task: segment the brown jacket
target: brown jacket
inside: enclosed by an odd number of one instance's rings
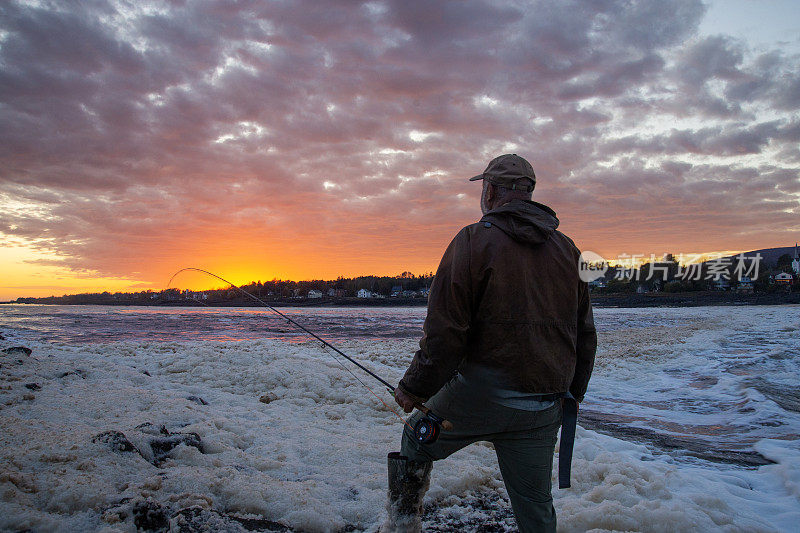
[[[487,213],[479,222],[463,228],[452,241],[445,252],[430,290],[428,311],[420,346],[400,384],[403,389],[422,398],[430,398],[462,367],[479,368],[500,376],[510,389],[533,393],[549,394],[570,391],[579,402],[583,399],[593,367],[597,341],[587,284],[581,281],[578,274],[579,251],[571,240],[556,229],[559,223],[554,212],[547,206],[531,201],[514,200]]]

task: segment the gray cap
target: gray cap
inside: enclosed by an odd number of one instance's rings
[[[482,174],[470,178],[470,181],[485,179],[494,184],[510,189],[532,191],[536,182],[534,171],[530,163],[525,159],[515,154],[504,154],[492,160]],[[530,183],[526,181],[521,180],[530,180]]]

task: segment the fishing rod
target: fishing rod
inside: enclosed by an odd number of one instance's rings
[[[187,267],[176,272],[170,279],[167,285],[168,289],[175,277],[186,271],[196,271],[218,279],[269,309],[286,320],[291,324],[343,357],[365,372],[384,386],[390,394],[395,395],[396,388],[382,378],[326,340],[285,314],[281,312],[265,301],[220,276],[206,270],[194,267]],[[420,402],[415,402],[414,407],[421,411],[424,416],[411,428],[417,441],[424,444],[435,442],[438,438],[441,428],[449,431],[453,429],[452,423],[436,415],[426,406]],[[334,357],[341,366],[352,375],[366,388],[385,406],[393,412],[407,425],[409,424],[393,409],[389,406],[368,386],[340,361]]]

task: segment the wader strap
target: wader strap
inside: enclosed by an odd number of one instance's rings
[[[571,473],[571,465],[576,429],[578,408],[577,401],[568,391],[563,398],[563,403],[561,436],[559,456],[559,489],[569,488],[571,485],[570,481]]]

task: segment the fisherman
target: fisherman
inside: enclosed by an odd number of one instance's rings
[[[423,402],[437,415],[452,422],[453,430],[442,430],[438,440],[428,444],[418,441],[411,429],[425,415],[419,411],[410,417],[402,435],[401,452],[389,454],[389,514],[384,531],[420,531],[422,498],[428,487],[432,462],[444,458],[476,441],[492,442],[519,529],[523,532],[555,532],[556,516],[551,493],[551,475],[556,437],[564,415],[560,456],[567,461],[566,472],[560,471],[561,487],[569,486],[570,441],[567,458],[565,448],[568,409],[573,439],[578,402],[583,399],[593,367],[597,341],[587,283],[579,278],[579,252],[572,240],[557,230],[559,222],[553,209],[530,199],[537,180],[530,162],[515,154],[504,154],[492,160],[483,173],[470,179],[484,183],[480,201],[483,219],[462,229],[446,249],[431,287],[423,337],[410,365],[395,391],[395,399],[407,414]]]

